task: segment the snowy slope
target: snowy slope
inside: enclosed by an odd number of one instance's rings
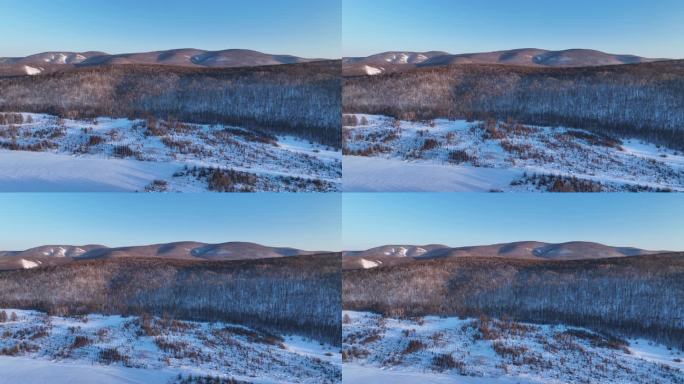
[[[612,339],[583,329],[558,325],[536,325],[485,319],[467,319],[430,317],[407,319],[386,318],[372,313],[345,311],[343,321],[343,353],[345,382],[353,383],[353,378],[362,378],[364,383],[378,383],[390,380],[398,382],[457,383],[565,383],[573,382],[592,383],[683,383],[683,352],[643,340],[628,340]]]
[[[39,312],[7,309],[8,321],[0,324],[0,371],[12,370],[12,376],[0,375],[0,383],[13,383],[12,377],[22,377],[22,382],[37,383],[48,377],[52,377],[51,383],[166,383],[178,376],[209,376],[235,379],[253,383],[338,383],[341,379],[341,364],[339,352],[337,348],[298,337],[282,337],[231,324],[178,321],[149,317],[130,317],[91,315],[74,318],[48,316]],[[18,315],[13,321],[11,313]]]
[[[425,122],[398,121],[390,117],[370,115],[356,115],[359,125],[344,127],[343,190],[348,191],[560,191],[574,188],[574,191],[641,191],[664,190],[684,191],[684,153],[632,139],[619,140],[572,128],[531,126],[504,122],[475,122],[440,120]]]
[[[26,74],[29,75],[38,75],[42,73],[42,69],[40,68],[33,67],[26,65],[22,67],[23,68]]]
[[[170,179],[174,173],[181,165],[177,163],[144,162],[135,160],[98,158],[86,156],[74,156],[63,154],[44,152],[14,151],[0,150],[0,191],[5,192],[76,192],[83,191],[96,192],[141,191],[155,179]]]
[[[513,179],[522,175],[524,171],[508,169],[480,168],[463,165],[447,166],[429,161],[405,161],[401,159],[391,158],[353,156],[345,156],[343,160],[343,192],[381,192],[385,191],[406,192],[487,192],[493,190],[502,190],[508,187]]]
[[[23,113],[23,123],[0,125],[0,191],[198,191],[207,190],[214,170],[239,172],[239,182],[232,180],[236,189],[259,191],[298,191],[339,190],[341,176],[341,153],[330,148],[292,137],[284,136],[277,137],[243,128],[220,125],[204,125],[173,122],[101,118],[89,120],[70,120],[48,115]]]

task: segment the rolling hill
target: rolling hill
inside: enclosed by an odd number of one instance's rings
[[[478,246],[456,247],[434,244],[422,246],[406,245],[386,245],[362,251],[349,251],[344,253],[343,265],[344,269],[364,269],[408,263],[412,261],[423,260],[487,257],[532,260],[581,260],[636,256],[652,254],[661,252],[650,251],[628,247],[614,247],[596,243],[579,241],[554,244],[534,241],[517,242]]]
[[[81,67],[136,64],[218,68],[248,67],[287,64],[303,63],[318,60],[316,59],[308,59],[290,55],[274,55],[246,49],[232,49],[212,51],[190,48],[134,53],[112,54],[97,51],[81,52],[71,52],[63,51],[47,52],[21,57],[10,57],[0,58],[0,75],[35,75]]]
[[[218,244],[210,244],[186,241],[151,245],[120,247],[108,247],[100,245],[73,246],[69,245],[50,245],[37,247],[22,251],[0,251],[0,270],[30,269],[45,266],[61,265],[77,261],[109,259],[138,258],[154,258],[180,260],[213,261],[228,261],[261,259],[311,255],[323,252],[315,252],[283,247],[270,247],[248,242],[230,242]]]
[[[435,67],[459,64],[497,64],[538,67],[584,67],[629,64],[658,61],[663,59],[646,58],[633,55],[613,54],[587,49],[572,49],[555,51],[533,48],[518,49],[489,52],[457,54],[452,54],[440,51],[418,52],[400,51],[385,52],[365,57],[351,57],[343,59],[343,73],[348,76],[371,75],[404,71],[422,67]]]

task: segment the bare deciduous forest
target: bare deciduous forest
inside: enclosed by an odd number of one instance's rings
[[[218,69],[194,68],[154,65],[123,65],[91,68],[87,67],[38,76],[0,77],[0,110],[45,113],[71,118],[88,118],[100,116],[137,118],[157,118],[209,124],[222,123],[263,130],[277,134],[292,134],[338,148],[341,148],[341,128],[340,61],[324,61],[318,62],[248,68]]]
[[[72,315],[92,313],[134,315],[149,314],[189,320],[236,322],[256,327],[304,335],[335,344],[340,344],[341,324],[341,287],[340,254],[324,254],[309,256],[296,256],[284,258],[236,261],[201,261],[148,259],[114,259],[78,262],[60,266],[0,272],[0,307],[43,310],[55,315]]]
[[[345,113],[381,114],[408,120],[442,118],[467,119],[514,119],[527,124],[548,125],[561,125],[592,130],[599,133],[634,136],[678,149],[684,148],[684,60],[613,66],[573,68],[541,68],[499,65],[455,65],[438,68],[425,68],[405,72],[374,76],[348,77],[343,82],[343,108]]]
[[[589,260],[557,261],[539,261],[493,258],[461,258],[442,260],[423,261],[390,267],[344,271],[342,290],[344,307],[349,310],[372,311],[393,316],[410,316],[439,315],[471,317],[485,315],[522,321],[565,324],[590,327],[601,331],[616,332],[631,336],[644,336],[682,348],[684,344],[684,253]]]

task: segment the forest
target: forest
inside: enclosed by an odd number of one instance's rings
[[[152,118],[208,124],[222,123],[261,130],[276,134],[291,134],[337,148],[341,148],[341,94],[341,61],[323,61],[319,62],[272,66],[220,69],[178,67],[158,65],[125,65],[98,67],[88,67],[37,76],[0,77],[0,111],[46,113],[68,118],[91,118],[99,116],[136,118]]]
[[[647,337],[680,348],[684,347],[684,252],[654,255],[590,260],[540,261],[497,258],[463,258],[423,261],[389,267],[343,271],[342,293],[344,309],[376,312],[391,316],[404,317],[432,315],[475,317],[483,315],[520,321],[569,324],[627,336]]]
[[[343,83],[343,112],[348,113],[382,114],[405,120],[425,120],[437,118],[476,120],[498,119],[504,121],[512,119],[525,124],[556,126],[560,125],[591,130],[598,133],[641,138],[679,150],[684,148],[684,60],[598,67],[564,68],[542,68],[500,65],[454,65],[436,68],[424,68],[403,72],[374,76],[346,77]]]
[[[340,254],[321,254],[317,255],[240,261],[200,261],[151,258],[133,258],[86,261],[64,265],[0,272],[0,307],[41,310],[56,316],[70,316],[91,313],[132,315],[148,314],[186,320],[235,322],[262,329],[302,335],[339,345],[341,332],[341,290]]]

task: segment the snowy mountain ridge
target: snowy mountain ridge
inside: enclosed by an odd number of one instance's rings
[[[0,270],[23,269],[29,269],[38,267],[42,265],[56,265],[74,261],[95,260],[118,258],[145,257],[168,259],[199,260],[248,260],[299,256],[329,253],[325,251],[308,251],[285,247],[271,247],[249,242],[230,242],[215,244],[196,242],[175,242],[159,244],[121,247],[109,247],[101,245],[86,245],[82,246],[60,245],[52,245],[36,247],[22,251],[0,251]]]
[[[21,64],[33,66],[40,65],[69,65],[88,66],[134,64],[154,64],[184,66],[211,67],[219,67],[224,68],[233,67],[290,64],[314,61],[318,59],[308,59],[290,55],[281,55],[271,54],[245,49],[230,49],[213,51],[190,48],[133,53],[111,54],[96,51],[82,52],[71,52],[65,51],[45,52],[22,57],[8,57],[0,58],[0,64]]]
[[[632,64],[668,60],[641,57],[636,55],[614,54],[588,49],[549,50],[533,48],[524,48],[489,52],[454,54],[442,51],[415,52],[409,51],[396,51],[384,52],[364,57],[349,57],[343,58],[343,73],[348,76],[363,75],[364,67],[375,69],[370,71],[366,70],[366,75],[376,75],[384,73],[400,72],[414,68],[427,67],[437,67],[458,64],[495,64],[540,67],[581,67]]]

